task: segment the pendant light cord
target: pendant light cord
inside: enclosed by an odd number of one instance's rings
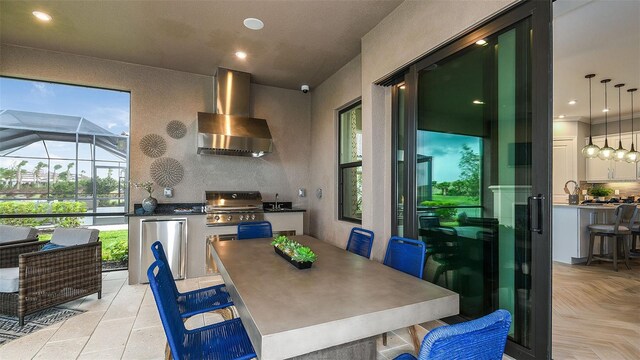
[[[607,82],[609,81],[602,80],[604,81],[605,91],[605,136],[605,142],[608,142],[608,113],[609,109],[608,109],[607,90]]]
[[[587,75],[589,78],[589,142],[591,142],[592,129],[591,120],[591,78],[594,76]]]
[[[624,84],[615,85],[618,87],[619,95],[619,106],[618,110],[619,124],[619,142],[621,145],[621,88],[623,85]]]

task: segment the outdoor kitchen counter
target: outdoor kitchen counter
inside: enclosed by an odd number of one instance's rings
[[[306,235],[290,237],[309,247],[317,254],[318,259],[310,269],[299,270],[275,253],[269,239],[216,242],[212,244],[213,256],[260,360],[285,359],[324,349],[328,351],[353,346],[353,342],[373,341],[373,352],[368,358],[376,359],[375,336],[388,331],[458,314],[459,308],[458,294],[388,267],[378,262],[367,259]],[[359,352],[354,352],[359,359],[365,356]],[[329,355],[321,358],[345,358]]]

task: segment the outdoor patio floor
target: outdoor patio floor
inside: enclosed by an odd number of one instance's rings
[[[165,337],[151,291],[147,285],[127,285],[127,271],[103,273],[103,297],[99,300],[93,295],[65,304],[65,307],[80,309],[86,312],[8,343],[0,348],[0,359],[164,359]],[[410,339],[406,328],[388,333],[388,346],[382,346],[381,336],[378,340],[378,360],[391,359],[402,352],[411,352]],[[200,278],[177,281],[180,291],[211,286],[223,282],[219,275]],[[187,323],[188,328],[198,327],[223,320],[218,314],[209,313],[191,317]],[[423,337],[426,330],[420,328],[419,336]]]

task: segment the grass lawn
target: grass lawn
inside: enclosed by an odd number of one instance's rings
[[[128,246],[128,230],[124,229],[123,230],[119,230],[101,231],[99,235],[102,246],[103,260],[118,260],[113,258],[112,254],[112,249],[116,243],[122,243],[126,246]],[[50,232],[45,234],[40,234],[39,238],[41,241],[50,240],[52,235]]]

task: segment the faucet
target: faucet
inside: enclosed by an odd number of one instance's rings
[[[275,210],[279,209],[278,200],[279,195],[277,192],[275,195],[275,202],[274,209],[277,209]]]

